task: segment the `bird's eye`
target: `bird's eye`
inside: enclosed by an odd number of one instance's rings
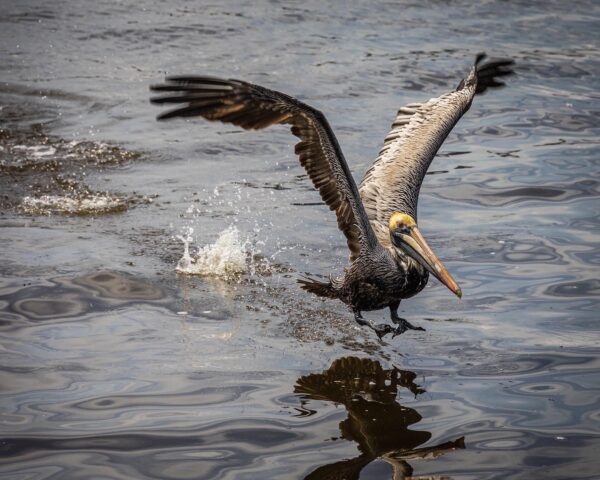
[[[404,234],[409,234],[412,228],[413,227],[404,223],[398,223],[396,228],[396,232]]]

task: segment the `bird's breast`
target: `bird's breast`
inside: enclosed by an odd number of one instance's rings
[[[406,281],[405,286],[402,293],[402,298],[409,298],[419,293],[425,287],[427,283],[429,278],[429,274],[426,270],[419,268],[411,267],[406,272]]]

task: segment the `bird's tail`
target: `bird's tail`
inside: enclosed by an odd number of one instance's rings
[[[304,277],[306,278],[298,279],[298,283],[300,283],[302,289],[321,297],[330,298],[338,298],[338,294],[335,288],[331,279],[327,282],[321,282],[308,277]]]

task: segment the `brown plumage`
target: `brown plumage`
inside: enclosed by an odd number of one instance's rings
[[[378,157],[358,187],[351,174],[340,147],[324,115],[319,111],[287,95],[243,81],[202,76],[169,76],[165,84],[151,86],[152,90],[164,94],[150,99],[154,104],[176,104],[180,106],[158,116],[159,120],[181,117],[200,117],[234,124],[246,129],[262,129],[274,124],[290,125],[292,133],[300,139],[295,148],[301,163],[324,202],[336,213],[338,226],[345,236],[350,252],[350,264],[343,278],[320,282],[310,279],[299,279],[302,288],[319,296],[340,299],[351,307],[359,324],[369,326],[381,337],[388,333],[400,334],[407,329],[422,330],[396,315],[400,300],[418,293],[426,285],[429,271],[460,297],[459,287],[435,257],[420,234],[416,224],[416,210],[419,190],[428,167],[442,143],[455,124],[468,109],[475,95],[489,88],[503,85],[497,78],[512,73],[510,60],[497,60],[478,66],[484,56],[480,55],[468,77],[461,82],[455,91],[424,103],[414,103],[400,109]],[[399,326],[395,329],[363,319],[360,311],[390,307],[392,321]]]

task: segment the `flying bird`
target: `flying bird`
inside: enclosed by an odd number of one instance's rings
[[[401,300],[416,295],[426,286],[430,273],[460,298],[462,294],[460,287],[428,246],[417,225],[417,204],[420,188],[428,168],[440,147],[454,126],[470,107],[474,97],[490,88],[504,86],[500,78],[512,74],[513,60],[497,59],[482,63],[487,55],[479,54],[467,77],[463,79],[453,91],[421,103],[410,103],[399,110],[377,157],[358,186],[355,182],[338,142],[325,116],[318,110],[288,95],[240,80],[188,75],[167,77],[165,83],[151,86],[151,90],[161,94],[150,99],[153,104],[179,104],[176,108],[160,114],[156,119],[164,120],[180,117],[202,117],[208,120],[234,124],[244,129],[262,129],[275,124],[290,125],[292,133],[301,140],[295,145],[295,152],[322,199],[336,215],[339,228],[345,236],[350,253],[349,264],[341,278],[329,277],[329,281],[323,282],[308,278],[298,280],[304,290],[323,297],[341,300],[351,308],[357,323],[371,328],[381,338],[390,333],[395,336],[409,329],[425,330],[398,316],[398,310]],[[394,328],[388,324],[378,324],[362,317],[361,312],[382,309],[389,308]]]

